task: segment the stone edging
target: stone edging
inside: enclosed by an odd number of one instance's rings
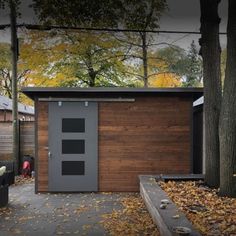
[[[194,236],[199,236],[201,235],[193,226],[188,220],[182,212],[178,210],[177,206],[173,203],[167,195],[159,186],[156,181],[159,176],[139,176],[140,182],[140,193],[144,201],[149,212],[152,217],[154,222],[156,223],[161,235],[164,236],[170,236],[175,235],[173,236],[180,235],[173,232],[173,228],[179,226],[186,227],[192,230],[189,235]],[[163,199],[168,199],[169,203],[166,209],[160,209],[161,201]],[[177,215],[179,215],[179,218],[172,218]]]

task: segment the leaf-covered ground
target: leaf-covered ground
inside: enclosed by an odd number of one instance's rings
[[[199,181],[192,181],[178,182],[170,181],[168,182],[159,182],[160,186],[166,191],[168,195],[177,206],[185,213],[187,217],[200,232],[204,235],[219,235],[236,236],[236,199],[224,197],[217,196],[218,190],[209,188],[203,185],[203,183]]]
[[[14,185],[17,186],[15,185],[20,185],[29,183],[33,183],[34,182],[34,178],[28,177],[24,177],[21,175],[17,176],[15,176],[15,181]]]
[[[101,222],[105,228],[109,233],[111,235],[128,235],[133,236],[138,235],[142,236],[143,235],[158,236],[159,234],[157,227],[153,222],[139,194],[133,194],[128,197],[122,198],[121,202],[123,206],[123,209],[117,210],[113,210],[113,212],[109,214],[104,214],[102,217],[105,219]]]
[[[9,202],[8,206],[0,209],[0,236],[4,236],[23,235],[27,236],[36,235],[90,235],[102,236],[107,235],[158,235],[156,227],[153,223],[145,207],[139,194],[135,193],[74,193],[68,194],[62,193],[58,194],[54,193],[34,194],[34,184],[27,181],[32,182],[32,179],[21,179],[17,178],[17,183],[9,187]]]

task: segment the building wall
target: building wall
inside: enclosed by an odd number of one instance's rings
[[[102,103],[99,107],[99,187],[100,191],[139,191],[138,175],[151,174],[179,174],[190,173],[190,144],[191,140],[190,135],[190,116],[191,108],[189,99],[183,99],[175,97],[151,97],[147,98],[136,98],[136,103]]]
[[[186,174],[191,172],[191,147],[192,99],[173,96],[158,96],[154,97],[136,97],[135,103],[105,102],[99,102],[99,148],[99,191],[139,191],[138,175],[145,174]],[[45,102],[38,102],[38,168],[38,191],[47,191],[48,187],[48,149],[48,104]]]
[[[203,131],[203,107],[204,106],[201,105],[193,107],[193,161],[193,173],[196,174],[202,174],[203,172],[203,134],[204,136]]]

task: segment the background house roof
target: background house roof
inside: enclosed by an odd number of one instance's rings
[[[12,99],[7,98],[9,97],[1,96],[0,94],[0,110],[7,110],[12,111]],[[32,106],[27,105],[20,103],[18,103],[18,112],[21,113],[34,115],[34,107]]]

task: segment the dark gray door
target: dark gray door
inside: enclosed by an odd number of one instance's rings
[[[49,152],[48,156],[49,160],[49,191],[59,191],[63,192],[70,191],[98,191],[98,179],[97,146],[97,126],[98,118],[97,103],[93,102],[49,102]]]

